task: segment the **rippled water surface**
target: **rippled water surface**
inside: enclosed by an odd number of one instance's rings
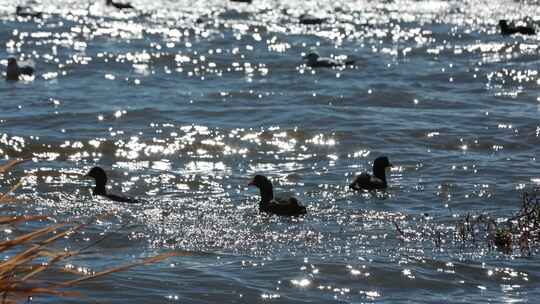
[[[455,236],[456,224],[469,213],[504,218],[518,211],[522,190],[539,184],[540,89],[538,36],[501,36],[497,27],[498,19],[523,20],[540,24],[540,5],[510,1],[281,1],[256,0],[250,5],[225,1],[133,1],[136,11],[124,12],[112,10],[99,1],[53,1],[26,4],[45,14],[42,20],[14,17],[16,3],[0,0],[0,57],[3,71],[9,56],[33,60],[37,70],[35,78],[15,83],[0,81],[0,158],[33,157],[2,179],[3,190],[26,175],[24,185],[15,195],[22,203],[1,206],[4,214],[47,214],[59,221],[88,219],[105,213],[109,214],[66,242],[65,247],[78,248],[111,233],[92,253],[72,260],[73,266],[96,271],[168,250],[187,250],[193,255],[104,277],[77,287],[86,297],[61,299],[66,303],[381,303],[534,302],[540,295],[540,272],[536,249],[530,257],[490,250],[484,241],[464,245]],[[255,173],[270,176],[278,192],[297,196],[307,207],[308,216],[292,219],[258,214],[258,192],[246,185]],[[347,186],[357,172],[370,171],[373,158],[386,154],[395,165],[389,177],[390,189],[385,193],[351,193]],[[110,172],[111,190],[140,197],[142,204],[122,204],[91,196],[92,182],[83,176],[95,164]],[[356,64],[338,69],[312,69],[303,65],[302,55],[315,50],[323,56],[353,59]],[[322,26],[299,25],[298,18],[305,12],[328,19]],[[58,303],[59,298],[37,297],[34,302]],[[11,229],[4,230],[3,237],[10,237]]]

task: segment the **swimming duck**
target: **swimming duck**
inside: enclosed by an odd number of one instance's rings
[[[32,8],[28,7],[17,6],[16,9],[16,15],[25,18],[29,17],[34,18],[42,18],[42,14],[43,13],[34,11]]]
[[[368,190],[387,189],[386,173],[385,172],[387,168],[392,167],[392,165],[389,161],[388,157],[384,156],[375,159],[373,166],[373,174],[363,173],[357,176],[354,180],[349,186],[352,190]]]
[[[135,199],[123,196],[112,194],[107,193],[106,186],[107,180],[107,176],[104,170],[100,167],[94,167],[88,172],[87,176],[95,179],[96,184],[93,190],[93,195],[97,195],[105,197],[113,201],[120,202],[135,203],[139,202]]]
[[[251,4],[252,2],[252,0],[229,0],[232,2],[244,3]]]
[[[307,55],[303,58],[306,60],[306,65],[313,68],[324,67],[337,67],[354,64],[354,60],[352,60],[342,61],[326,57],[320,57],[319,53],[313,52],[312,52]]]
[[[316,25],[324,23],[326,20],[326,18],[322,18],[316,17],[312,15],[306,14],[304,14],[299,17],[299,22],[300,24],[309,25]]]
[[[534,28],[529,26],[510,26],[507,21],[508,20],[501,20],[500,19],[499,24],[501,30],[501,34],[504,35],[522,34],[525,35],[535,35],[536,33]]]
[[[299,216],[307,213],[305,206],[300,206],[298,200],[293,197],[286,199],[274,199],[273,191],[273,187],[271,181],[267,177],[260,175],[256,175],[253,179],[248,185],[257,187],[260,191],[261,196],[261,200],[259,204],[259,211],[278,215],[287,216]]]
[[[19,66],[16,59],[12,57],[8,59],[8,63],[6,71],[6,80],[14,81],[19,80],[20,76],[20,75],[24,75],[31,76],[34,74],[34,68],[30,66]]]
[[[123,3],[113,2],[113,0],[106,0],[106,5],[108,6],[112,6],[116,8],[117,9],[121,9],[119,10],[126,9],[134,9],[134,7],[129,3]]]

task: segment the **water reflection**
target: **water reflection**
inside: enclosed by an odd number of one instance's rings
[[[537,272],[528,259],[518,259],[488,249],[482,237],[473,244],[462,244],[456,224],[470,214],[488,213],[503,220],[519,205],[519,191],[537,181],[535,157],[538,136],[537,103],[536,37],[501,37],[496,24],[501,16],[518,20],[526,12],[533,16],[540,10],[534,3],[430,1],[344,2],[256,1],[252,3],[164,1],[132,3],[142,12],[109,10],[104,3],[53,1],[35,7],[44,14],[41,20],[14,17],[15,4],[6,2],[2,10],[4,54],[37,62],[37,77],[29,82],[3,85],[0,150],[1,158],[32,157],[34,161],[4,178],[6,183],[28,174],[19,196],[29,204],[3,207],[10,213],[44,212],[62,220],[111,213],[80,241],[90,243],[103,231],[117,231],[117,239],[101,248],[157,249],[170,248],[216,253],[226,266],[219,265],[215,256],[203,265],[179,264],[185,284],[200,276],[195,286],[229,286],[218,278],[222,273],[234,294],[251,300],[304,299],[319,301],[392,301],[396,285],[407,291],[421,286],[435,294],[467,293],[467,301],[482,301],[486,296],[510,301],[534,282]],[[270,217],[257,212],[258,194],[246,188],[247,180],[258,172],[272,176],[277,193],[292,192],[308,205],[309,217],[293,219]],[[355,174],[371,169],[370,159],[387,154],[399,162],[389,175],[389,192],[353,194],[346,189]],[[90,195],[93,184],[80,177],[93,165],[104,165],[111,173],[111,190],[126,192],[145,200],[140,204],[116,204]],[[344,54],[358,60],[354,68],[315,71],[304,67],[303,55],[314,50],[335,58]],[[185,301],[186,286],[168,288],[160,285],[169,301]],[[299,19],[305,13],[325,20],[317,25],[300,24]],[[93,268],[79,261],[68,268],[89,273]],[[211,279],[198,272],[201,268],[212,271]]]

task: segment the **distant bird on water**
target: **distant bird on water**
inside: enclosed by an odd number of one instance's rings
[[[259,204],[259,211],[283,216],[298,216],[306,214],[307,212],[305,207],[300,205],[297,199],[293,197],[286,199],[274,199],[273,188],[271,181],[267,177],[260,175],[256,175],[253,179],[249,184],[249,186],[254,186],[260,189],[261,200]]]
[[[312,52],[307,55],[303,58],[306,60],[306,65],[310,67],[316,68],[321,67],[336,67],[354,64],[354,61],[352,60],[343,61],[330,58],[326,57],[320,57],[319,53],[313,52]]]
[[[34,18],[42,18],[43,13],[34,11],[32,8],[28,7],[17,6],[16,9],[16,15],[25,18],[29,17]]]
[[[359,191],[362,190],[374,190],[385,189],[387,188],[386,173],[386,169],[392,167],[392,165],[389,161],[388,157],[383,156],[375,159],[373,166],[373,174],[363,173],[357,176],[354,180],[349,186],[351,189]]]
[[[323,23],[326,22],[326,18],[322,18],[316,17],[312,15],[306,14],[304,14],[299,17],[299,22],[300,24],[309,25],[318,25]]]
[[[106,5],[109,6],[115,7],[117,9],[121,9],[119,10],[126,9],[134,9],[134,7],[129,3],[125,3],[113,2],[113,0],[106,0]]]
[[[120,195],[111,194],[107,193],[106,186],[107,180],[107,176],[104,170],[100,167],[94,167],[88,172],[87,176],[95,179],[95,186],[93,190],[93,195],[97,195],[105,197],[113,201],[119,202],[134,203],[139,202],[135,199]]]
[[[252,2],[252,0],[230,0],[231,2],[244,3],[251,4]]]
[[[19,66],[16,59],[12,57],[8,59],[8,63],[6,71],[6,80],[12,81],[16,81],[19,80],[21,75],[33,76],[34,72],[34,68],[28,65],[23,66]]]
[[[525,35],[535,35],[536,33],[535,29],[533,27],[529,26],[519,26],[509,25],[507,20],[500,20],[499,22],[499,26],[501,30],[501,34],[504,35],[522,34]]]

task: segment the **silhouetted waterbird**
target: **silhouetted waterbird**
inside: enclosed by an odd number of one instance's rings
[[[373,174],[365,173],[358,175],[350,185],[350,188],[354,190],[370,190],[385,189],[387,188],[386,173],[386,169],[392,167],[392,165],[389,161],[388,157],[383,156],[375,159],[373,166]]]
[[[19,80],[21,75],[33,76],[34,72],[34,68],[30,66],[26,65],[27,66],[19,66],[16,59],[12,57],[8,59],[8,64],[6,70],[6,80],[14,81]]]
[[[115,2],[112,0],[106,0],[106,4],[107,6],[111,6],[121,10],[124,9],[134,9],[134,7],[129,3],[123,3]]]
[[[326,18],[322,18],[316,17],[308,14],[304,14],[299,17],[299,22],[300,24],[309,25],[318,25],[324,23],[326,20]]]
[[[501,34],[504,35],[522,34],[525,35],[535,35],[536,33],[535,29],[533,27],[529,26],[517,26],[509,25],[507,21],[508,20],[500,20],[499,22],[499,26],[501,30]]]
[[[283,216],[298,216],[306,214],[307,212],[305,207],[300,205],[297,199],[293,197],[286,199],[274,199],[273,188],[271,181],[267,177],[260,175],[256,175],[253,179],[249,184],[249,186],[254,186],[260,189],[261,200],[259,204],[259,211]]]
[[[37,12],[32,9],[33,8],[27,7],[17,6],[16,9],[16,15],[25,18],[29,18],[27,17],[36,18],[42,18],[42,12]]]
[[[100,167],[94,167],[88,172],[87,176],[95,179],[95,186],[93,190],[93,195],[97,195],[105,197],[113,201],[120,202],[135,203],[139,202],[135,199],[131,198],[125,196],[112,194],[107,193],[106,187],[107,181],[107,176],[104,170]]]
[[[344,61],[334,59],[326,57],[320,57],[319,53],[313,52],[312,52],[307,55],[303,58],[306,60],[306,65],[310,67],[316,68],[321,67],[336,67],[354,64],[354,60],[350,60]]]

